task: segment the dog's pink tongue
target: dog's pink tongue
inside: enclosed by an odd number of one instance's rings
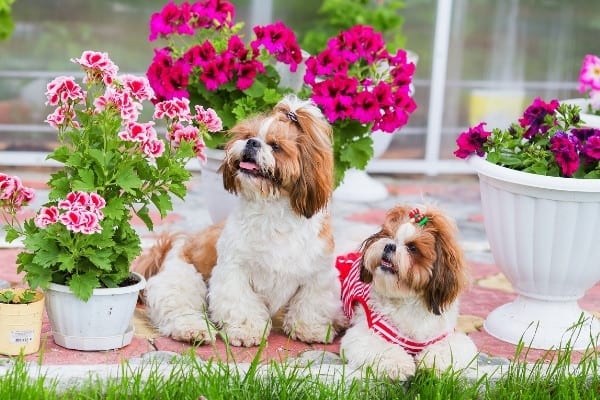
[[[258,168],[256,164],[251,162],[243,162],[243,161],[239,163],[240,168],[247,170],[257,170]]]

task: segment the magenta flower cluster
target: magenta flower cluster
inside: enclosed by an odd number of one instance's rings
[[[304,80],[312,89],[312,99],[322,110],[331,123],[347,120],[354,120],[366,125],[371,124],[372,129],[387,132],[393,132],[406,124],[410,115],[416,108],[416,104],[411,95],[411,83],[415,68],[414,63],[408,62],[406,51],[400,48],[394,56],[386,50],[382,35],[369,26],[357,25],[329,40],[326,49],[306,61],[307,69]]]
[[[589,173],[593,173],[588,177],[596,177],[600,172],[600,129],[580,127],[579,108],[561,103],[555,99],[547,103],[537,97],[526,109],[517,124],[513,124],[506,130],[496,129],[489,131],[485,130],[485,122],[480,123],[461,133],[456,140],[458,147],[453,155],[464,159],[472,155],[485,156],[490,161],[515,169],[553,175],[552,170],[557,166],[557,176],[570,177],[584,177]]]
[[[100,223],[104,217],[102,210],[106,204],[106,200],[96,193],[80,192],[70,192],[65,199],[58,202],[56,206],[42,207],[34,220],[35,225],[40,228],[45,228],[49,225],[59,222],[63,224],[68,230],[79,233],[88,234],[98,233],[102,231]]]
[[[295,71],[302,59],[301,50],[292,31],[281,22],[252,28],[256,37],[247,48],[241,36],[232,32],[235,7],[227,1],[215,0],[205,0],[192,3],[184,2],[178,5],[172,2],[167,3],[160,12],[151,16],[149,42],[160,38],[169,40],[174,36],[207,37],[199,43],[193,43],[181,51],[172,46],[156,49],[154,57],[147,71],[148,78],[158,101],[178,97],[190,97],[188,86],[197,84],[209,91],[215,91],[230,85],[241,92],[253,86],[258,75],[266,73],[264,60],[260,58],[263,49],[275,60],[289,65],[291,71]]]

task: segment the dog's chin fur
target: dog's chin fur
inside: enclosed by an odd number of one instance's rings
[[[146,273],[148,280],[144,296],[151,321],[161,332],[178,340],[212,341],[215,337],[215,328],[222,329],[229,343],[235,346],[255,346],[270,332],[272,317],[279,312],[282,316],[282,328],[291,338],[309,342],[330,342],[347,323],[341,310],[340,285],[333,264],[333,237],[328,205],[333,188],[333,159],[330,126],[314,103],[287,96],[269,113],[241,122],[230,131],[232,136],[226,146],[226,156],[221,168],[225,188],[239,197],[239,204],[223,224],[212,226],[202,232],[175,237],[167,233],[155,247],[141,257],[136,269]]]
[[[342,338],[341,350],[351,366],[358,370],[369,366],[383,376],[403,380],[413,375],[419,366],[443,371],[450,367],[464,368],[476,358],[477,350],[471,339],[465,334],[454,331],[458,316],[458,300],[460,295],[468,286],[469,280],[461,249],[457,241],[455,224],[435,207],[420,208],[429,220],[421,226],[410,219],[408,206],[397,206],[389,211],[380,230],[365,240],[361,247],[361,281],[371,284],[370,309],[375,310],[395,326],[401,335],[418,342],[423,342],[447,332],[449,333],[444,339],[428,346],[414,357],[400,346],[388,342],[368,327],[365,315],[361,307],[357,307],[350,327]]]

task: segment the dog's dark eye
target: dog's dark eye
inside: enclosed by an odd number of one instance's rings
[[[275,142],[271,142],[273,143],[270,143],[270,145],[273,151],[279,151],[281,148],[279,144]]]
[[[412,254],[416,254],[418,251],[418,250],[417,246],[413,243],[408,243],[406,246],[408,252]]]

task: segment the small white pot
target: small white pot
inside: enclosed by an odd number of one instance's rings
[[[598,320],[580,308],[577,301],[583,297],[586,291],[600,281],[600,247],[597,243],[600,235],[600,179],[579,179],[544,176],[512,170],[491,163],[479,157],[471,156],[468,161],[476,170],[479,178],[485,228],[493,255],[496,263],[519,295],[517,299],[492,311],[485,320],[484,327],[488,333],[502,340],[516,344],[522,340],[525,345],[539,349],[564,348],[567,344],[574,349],[584,349],[591,345],[600,333],[600,324]],[[583,321],[574,329],[569,329],[579,321]]]
[[[89,351],[108,350],[120,348],[129,344],[133,337],[133,327],[131,322],[136,305],[139,292],[146,286],[146,281],[142,275],[132,272],[138,279],[138,283],[123,287],[94,289],[92,296],[86,303],[73,294],[68,286],[51,283],[45,292],[46,296],[46,308],[55,343],[65,348]]]

